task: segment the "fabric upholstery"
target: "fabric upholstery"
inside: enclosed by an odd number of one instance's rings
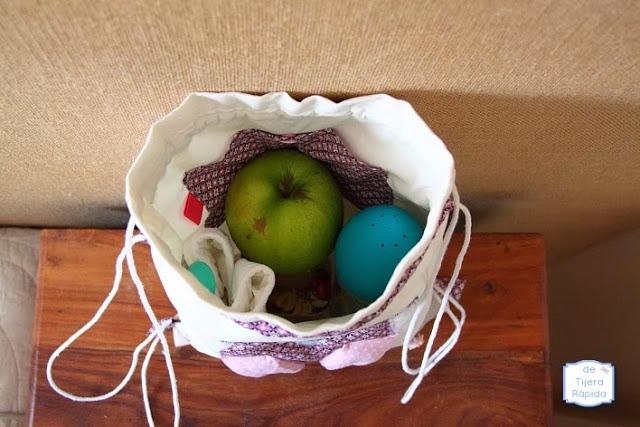
[[[100,2],[52,0],[45,2],[0,0],[0,160],[0,224],[62,226],[123,226],[127,215],[123,207],[124,177],[150,125],[194,90],[265,92],[284,89],[299,97],[319,93],[336,99],[382,91],[409,101],[448,145],[456,158],[460,191],[475,213],[476,230],[545,232],[552,256],[570,253],[638,223],[640,211],[638,160],[640,156],[639,2],[586,0],[492,1],[289,1],[156,2],[143,0]]]
[[[40,237],[39,230],[5,228],[0,228],[0,427],[16,427],[23,424],[25,413],[27,409],[30,377],[32,330],[36,289],[36,277]]]

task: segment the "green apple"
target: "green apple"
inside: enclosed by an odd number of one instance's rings
[[[343,203],[340,191],[331,174],[323,164],[294,150],[285,149],[270,151],[254,159],[236,173],[227,192],[225,211],[227,224],[233,239],[245,258],[268,266],[278,273],[297,273],[309,270],[325,262],[334,245],[343,217]]]

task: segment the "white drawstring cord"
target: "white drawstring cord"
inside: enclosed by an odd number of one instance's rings
[[[403,369],[406,373],[414,376],[418,374],[419,369],[411,368],[408,364],[408,352],[410,348],[410,343],[417,332],[417,322],[422,318],[424,311],[430,307],[431,301],[431,297],[434,293],[425,288],[424,298],[419,297],[415,309],[404,337],[402,349],[401,362]],[[452,217],[449,221],[443,239],[443,249],[447,249],[458,221],[459,217],[460,202],[456,187],[455,186],[452,195],[453,199],[454,209]],[[443,260],[442,257],[435,271],[439,271]],[[451,283],[449,281],[447,288]]]
[[[158,341],[163,344],[163,349],[171,384],[174,409],[174,426],[178,426],[180,415],[177,390],[177,384],[169,350],[164,331],[173,324],[173,319],[158,320],[151,308],[145,293],[144,288],[135,268],[132,248],[138,243],[147,241],[142,234],[133,235],[135,223],[132,218],[128,225],[125,236],[125,244],[116,260],[114,281],[111,290],[92,318],[65,341],[52,353],[47,363],[46,373],[48,381],[53,390],[64,397],[77,402],[94,402],[108,399],[119,393],[130,381],[136,369],[140,353],[151,343],[143,362],[141,376],[143,397],[148,424],[155,426],[151,413],[146,383],[148,366]],[[68,392],[60,388],[54,380],[52,371],[55,360],[82,335],[97,323],[115,297],[119,289],[123,273],[123,264],[126,257],[129,270],[143,305],[153,325],[151,332],[133,351],[131,364],[127,373],[120,383],[110,391],[101,395],[93,396],[79,396]]]
[[[133,255],[133,245],[128,245],[127,242],[131,241],[140,235],[134,237],[133,234],[136,224],[132,216],[127,227],[125,239],[125,248],[127,248],[127,263],[130,275],[136,286],[140,300],[156,332],[156,336],[160,341],[170,380],[174,413],[174,427],[178,427],[180,416],[180,408],[176,377],[170,354],[170,349],[164,332],[147,299],[143,284],[138,274]],[[145,395],[146,390],[143,389],[143,397],[145,404],[145,409],[147,416],[147,420],[150,426],[154,426],[148,401],[148,395]],[[146,387],[146,383],[143,387]]]
[[[462,327],[466,318],[466,313],[462,306],[454,298],[450,298],[450,294],[457,279],[467,250],[470,242],[471,232],[471,215],[467,208],[460,203],[456,188],[453,193],[454,207],[454,213],[444,238],[445,248],[447,248],[457,222],[459,209],[463,212],[465,219],[465,233],[462,247],[457,257],[453,272],[441,299],[436,293],[434,296],[440,304],[438,311],[435,317],[431,332],[423,356],[422,362],[419,369],[411,368],[408,364],[408,354],[409,344],[416,332],[417,323],[430,303],[426,297],[418,301],[417,305],[404,338],[401,359],[404,372],[417,376],[407,390],[401,401],[404,404],[410,401],[423,379],[438,362],[448,354],[455,345],[460,335]],[[443,316],[445,312],[450,317],[454,324],[454,330],[449,338],[431,355],[431,351]],[[456,317],[449,307],[450,302],[460,313],[460,319]]]
[[[146,416],[149,425],[154,426],[149,400],[147,384],[147,372],[150,361],[157,344],[161,343],[170,379],[174,412],[174,427],[179,426],[180,412],[177,383],[168,345],[164,332],[172,323],[171,318],[159,322],[147,299],[143,284],[138,274],[133,257],[133,245],[147,240],[142,234],[134,235],[135,223],[132,217],[127,227],[124,247],[117,258],[114,282],[111,290],[93,317],[54,351],[48,360],[46,374],[51,387],[59,394],[71,400],[82,402],[93,402],[107,399],[119,393],[131,379],[136,368],[140,352],[151,343],[144,359],[141,371],[142,390]],[[78,338],[97,323],[118,292],[123,271],[123,262],[125,258],[132,278],[143,306],[153,326],[152,333],[135,348],[129,370],[121,382],[112,390],[99,396],[78,396],[63,390],[55,383],[52,373],[53,364],[56,358]],[[471,217],[467,208],[459,203],[458,191],[454,189],[453,196],[455,209],[449,226],[444,237],[444,247],[447,248],[450,241],[461,209],[465,216],[465,237],[461,250],[458,255],[453,273],[442,297],[434,295],[440,304],[425,350],[420,368],[415,369],[408,366],[408,353],[409,343],[415,334],[415,328],[424,311],[428,308],[426,299],[419,300],[403,342],[402,357],[402,369],[416,377],[405,393],[401,401],[404,405],[410,400],[423,379],[435,365],[451,351],[458,339],[466,317],[464,309],[450,294],[459,274],[463,260],[469,245],[471,229]],[[442,317],[445,311],[454,323],[454,332],[431,356],[430,354]],[[453,304],[461,313],[459,320],[450,309],[449,303]]]
[[[149,398],[147,383],[147,370],[152,356],[159,341],[158,336],[155,336],[144,358],[141,370],[141,382],[143,398],[145,412],[149,425],[153,425],[153,421]]]

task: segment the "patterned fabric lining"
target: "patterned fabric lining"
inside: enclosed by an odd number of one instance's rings
[[[233,176],[244,164],[267,151],[290,147],[326,164],[339,185],[344,196],[359,208],[380,204],[391,204],[393,200],[393,192],[387,183],[386,174],[382,169],[370,166],[351,155],[334,129],[325,129],[309,133],[278,135],[255,129],[241,130],[233,136],[229,149],[220,161],[197,167],[186,172],[183,182],[187,189],[205,204],[210,214],[205,223],[206,227],[218,227],[224,220],[224,208],[225,196]]]
[[[279,326],[271,324],[265,321],[258,321],[248,322],[234,321],[239,325],[247,329],[253,330],[259,332],[261,335],[271,337],[271,336],[282,337],[292,337],[297,336],[291,332],[284,329]]]

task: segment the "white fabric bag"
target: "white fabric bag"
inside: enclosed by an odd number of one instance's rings
[[[238,93],[193,93],[177,108],[152,126],[144,146],[127,175],[126,199],[131,215],[124,248],[118,260],[114,288],[92,320],[69,339],[52,355],[47,369],[48,379],[56,391],[74,400],[98,400],[110,397],[124,387],[134,370],[138,354],[150,343],[143,367],[143,391],[149,424],[153,423],[146,393],[145,368],[158,342],[162,345],[172,382],[177,425],[179,414],[176,385],[164,331],[173,325],[176,344],[189,344],[202,353],[222,359],[233,371],[244,374],[298,372],[307,363],[319,362],[328,369],[374,362],[360,358],[357,347],[360,342],[378,342],[380,357],[389,347],[402,346],[402,366],[406,373],[416,376],[401,402],[409,401],[422,379],[452,348],[459,336],[466,312],[451,294],[470,238],[470,214],[460,202],[455,186],[455,169],[451,154],[408,103],[385,95],[372,95],[349,99],[338,103],[316,95],[297,102],[284,92],[257,96]],[[244,129],[258,129],[275,134],[297,134],[333,128],[353,157],[385,171],[397,204],[427,219],[423,236],[397,266],[383,294],[372,304],[354,313],[339,317],[295,324],[275,315],[264,312],[238,312],[225,305],[219,297],[209,292],[182,265],[184,241],[201,227],[185,219],[182,210],[187,191],[182,182],[186,170],[220,160],[226,153],[233,135]],[[96,322],[115,294],[125,258],[154,331],[136,350],[129,374],[117,388],[103,396],[80,398],[63,391],[52,381],[51,368],[56,357],[78,337]],[[132,245],[144,241],[149,244],[154,264],[167,294],[177,311],[177,318],[160,321],[154,315],[135,270]],[[436,290],[436,277],[461,209],[465,216],[465,240],[450,281]],[[419,330],[434,318],[421,367],[408,367],[407,354]],[[454,321],[454,331],[441,347],[431,351],[441,319],[446,314]],[[136,226],[141,233],[133,235]]]

